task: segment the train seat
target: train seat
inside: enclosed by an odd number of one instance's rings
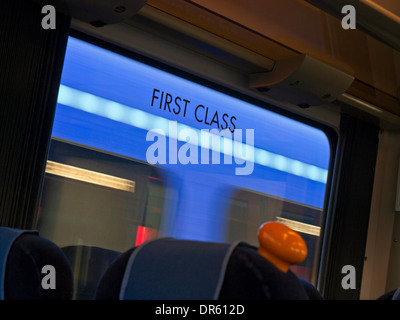
[[[4,227],[0,227],[0,300],[67,300],[72,299],[73,289],[73,277],[70,265],[66,257],[60,248],[52,242],[40,236],[37,231],[25,230]]]
[[[297,300],[322,299],[317,290],[310,290],[313,286],[307,282],[300,279],[289,270],[283,271],[258,252],[257,248],[243,242],[233,243],[218,243],[168,238],[162,238],[149,241],[137,247],[132,248],[121,255],[107,270],[100,281],[96,295],[96,299],[101,300],[229,300],[237,299],[246,300]]]
[[[385,293],[377,298],[377,300],[400,300],[400,288],[397,288]]]

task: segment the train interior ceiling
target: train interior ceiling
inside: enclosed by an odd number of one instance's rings
[[[272,220],[284,223],[298,231],[307,243],[309,255],[305,261],[292,268],[293,272],[316,286],[326,298],[373,300],[400,286],[400,69],[400,6],[397,0],[279,0],[218,0],[128,0],[114,1],[32,0],[38,6],[53,4],[58,14],[71,16],[68,37],[50,141],[46,148],[45,171],[37,207],[32,210],[33,224],[41,235],[55,242],[70,259],[75,278],[74,299],[92,299],[98,278],[118,254],[149,239],[165,236],[220,242],[243,240],[257,247],[257,229],[263,221]],[[229,129],[232,135],[240,129],[254,129],[254,157],[251,167],[245,156],[226,165],[168,165],[155,153],[160,165],[148,164],[148,133],[153,128],[149,123],[168,129],[181,127],[195,133],[202,129]],[[117,183],[118,187],[104,188],[63,175],[72,168],[78,168],[77,172]],[[356,290],[343,290],[340,270],[345,265],[355,265],[357,274]],[[355,9],[355,26],[344,28],[342,8],[348,4]],[[182,140],[177,142],[179,160],[193,161],[179,153],[186,147]],[[141,124],[122,117],[116,111],[141,118]],[[114,113],[102,110],[100,104],[116,107]],[[93,275],[87,274],[90,263],[98,265]],[[244,142],[245,147],[252,142],[246,131]],[[105,248],[101,256],[94,258],[98,248]],[[232,174],[242,168],[243,176]]]

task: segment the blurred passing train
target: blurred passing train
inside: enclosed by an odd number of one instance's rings
[[[312,1],[256,1],[252,3],[241,1],[229,2],[153,0],[149,1],[99,2],[80,9],[71,1],[65,1],[73,20],[65,32],[57,25],[66,50],[58,53],[59,82],[52,79],[53,112],[47,111],[51,120],[46,137],[40,138],[45,147],[35,151],[43,154],[39,182],[36,207],[28,209],[30,218],[22,222],[10,213],[3,213],[2,226],[37,229],[40,235],[52,241],[62,249],[70,261],[74,275],[74,299],[93,299],[99,279],[115,258],[123,252],[148,240],[163,237],[218,242],[243,241],[258,247],[257,230],[264,221],[278,221],[299,232],[306,241],[309,253],[303,262],[290,268],[294,273],[315,285],[326,298],[374,299],[386,292],[400,286],[399,277],[396,271],[398,250],[396,209],[400,211],[397,175],[400,151],[400,110],[398,92],[400,84],[400,49],[380,34],[379,24],[399,22],[400,18],[386,15],[373,6],[363,15],[357,16],[359,23],[357,30],[342,29],[333,1],[322,1],[317,8]],[[356,269],[355,288],[344,288],[342,268],[348,264]],[[377,28],[371,31],[363,21],[379,16]],[[128,18],[118,16],[131,9],[132,4],[137,12]],[[66,11],[56,3],[58,22]],[[359,58],[361,48],[368,58]],[[110,23],[106,18],[125,20]]]

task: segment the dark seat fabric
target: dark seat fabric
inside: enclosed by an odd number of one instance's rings
[[[308,294],[299,278],[293,272],[289,270],[285,273],[281,271],[258,253],[256,248],[248,246],[242,246],[237,248],[232,256],[227,268],[223,286],[220,295],[220,299],[257,300],[308,300],[312,298]]]
[[[2,240],[4,245],[9,238],[9,247],[5,250],[1,250],[0,260],[3,264],[3,268],[1,268],[2,285],[0,289],[2,290],[2,299],[7,300],[68,300],[72,298],[73,290],[73,277],[70,265],[66,257],[60,248],[52,242],[44,238],[39,236],[37,232],[0,227],[0,234],[4,235],[7,234]],[[42,280],[50,273],[42,268],[49,265],[55,268],[55,289],[49,288],[42,286]],[[10,235],[14,232],[14,238]]]
[[[321,294],[314,285],[313,285],[309,282],[303,279],[299,278],[310,300],[324,300],[323,296]]]
[[[309,290],[305,288],[305,284],[293,273],[290,270],[285,273],[279,270],[268,261],[257,253],[256,248],[244,243],[239,243],[229,254],[229,258],[222,273],[221,285],[216,299],[223,300],[303,300],[314,299],[315,296],[309,294]],[[116,300],[121,298],[121,286],[133,255],[138,248],[136,247],[127,251],[117,258],[104,274],[99,284],[96,294],[96,299],[101,300]],[[174,274],[174,260],[160,264],[155,255],[153,260],[148,263],[154,265],[159,273],[170,279],[170,287],[175,287],[177,277],[182,277],[199,277],[199,270],[195,268],[191,272],[185,272],[185,275],[179,274]],[[159,299],[168,299],[168,288],[160,287],[149,281],[150,288],[154,291],[165,291],[155,297],[162,297]],[[192,242],[185,240],[179,240],[184,248],[192,244],[202,244],[202,242]],[[188,294],[182,293],[179,299],[190,299],[193,297],[192,292],[188,292]],[[136,296],[135,299],[148,299],[148,295],[143,298]],[[149,277],[145,274],[140,274],[136,277]],[[197,289],[188,286],[188,290],[192,291]],[[180,253],[174,256],[175,262]],[[187,281],[183,278],[178,280]],[[136,260],[140,257],[138,253]],[[211,244],[207,242],[207,247]],[[190,261],[189,265],[194,265]],[[190,279],[187,283],[192,283]],[[177,247],[178,252],[181,249]]]
[[[128,261],[121,286],[120,299],[125,300],[180,300],[184,299],[191,300],[213,300],[217,298],[221,289],[224,272],[232,251],[236,247],[237,243],[232,244],[177,240],[172,238],[165,238],[147,242],[135,250]]]
[[[378,296],[377,300],[400,300],[400,288],[396,288],[398,289],[395,289],[385,293],[379,297]]]

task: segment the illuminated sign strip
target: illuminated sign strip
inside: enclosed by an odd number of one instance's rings
[[[170,138],[179,139],[179,133],[178,137],[168,135],[169,127],[169,120],[165,118],[128,106],[87,93],[64,85],[60,85],[58,97],[58,103],[123,123],[128,124],[141,129],[148,130],[159,129],[166,133]],[[236,141],[233,141],[233,147],[225,147],[222,153],[228,155],[232,155],[232,149],[245,150],[245,154],[239,155],[243,160],[254,161],[254,163],[323,183],[327,183],[328,170],[312,165],[258,148]],[[221,152],[219,144],[210,143],[210,139],[201,139],[200,143],[201,147]],[[177,122],[177,133],[184,129],[190,129],[200,133],[200,130]],[[232,139],[228,144],[225,137],[219,137],[222,141],[221,146],[232,146]],[[210,137],[215,134],[209,133]],[[184,139],[180,141],[186,142]],[[254,155],[254,158],[249,155]]]
[[[130,192],[135,193],[135,182],[133,181],[117,177],[77,167],[55,162],[48,160],[46,168],[46,173],[61,176],[67,178],[85,182],[98,185],[116,189]]]
[[[278,217],[277,216],[277,221],[287,226],[295,231],[299,232],[316,236],[320,236],[320,227],[313,225],[304,223],[289,219]]]

